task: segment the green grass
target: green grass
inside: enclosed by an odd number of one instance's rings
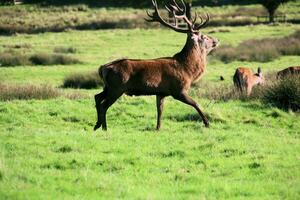
[[[155,99],[151,97],[134,98],[122,97],[108,112],[109,132],[91,131],[96,118],[92,100],[80,100],[74,101],[62,99],[38,101],[14,101],[0,104],[0,146],[1,150],[0,161],[0,196],[5,199],[51,199],[55,198],[66,199],[116,198],[135,199],[145,198],[164,199],[206,199],[238,199],[243,198],[262,199],[296,199],[300,197],[299,188],[300,174],[298,154],[300,145],[299,133],[300,128],[299,115],[294,113],[287,113],[273,108],[265,107],[258,103],[236,102],[216,103],[208,107],[209,100],[198,100],[210,117],[212,124],[210,129],[205,128],[196,115],[196,111],[170,98],[167,99],[161,132],[155,132]]]
[[[185,35],[166,30],[153,30],[135,29],[131,30],[116,30],[94,31],[75,31],[59,33],[47,33],[35,35],[21,35],[9,37],[4,36],[0,36],[0,52],[5,50],[6,46],[20,44],[32,45],[30,49],[26,49],[26,53],[50,53],[58,46],[73,47],[78,51],[72,55],[84,63],[74,66],[61,66],[61,65],[49,67],[31,67],[27,66],[15,68],[1,68],[0,79],[5,82],[40,83],[49,82],[56,85],[61,85],[64,78],[68,74],[93,71],[96,71],[100,65],[115,59],[125,57],[146,59],[167,56],[171,56],[180,51],[184,44],[186,37]],[[252,26],[231,28],[227,28],[231,32],[224,33],[216,32],[218,33],[209,34],[219,39],[221,44],[230,44],[236,46],[241,42],[252,38],[283,37],[293,33],[295,30],[300,29],[299,25],[268,26],[262,25],[260,26]],[[217,62],[208,62],[207,72],[204,78],[213,79],[219,76],[221,72],[232,74],[237,65],[242,64],[253,66],[256,68],[256,63],[238,62],[234,62],[227,65]],[[297,57],[283,57],[279,59],[262,65],[274,70],[280,69],[288,65],[298,65],[299,62]],[[214,29],[206,29],[204,34],[210,31]],[[21,52],[25,50],[20,49]]]
[[[0,102],[0,199],[186,199],[300,199],[300,162],[299,158],[300,146],[300,126],[299,113],[280,110],[257,101],[238,101],[218,102],[196,96],[198,88],[205,90],[205,84],[232,84],[232,76],[237,66],[246,66],[255,69],[260,65],[264,72],[274,71],[294,65],[299,65],[299,56],[283,56],[269,63],[249,62],[233,62],[225,64],[210,57],[203,81],[191,93],[210,118],[211,128],[205,129],[195,110],[167,97],[161,132],[155,131],[156,109],[154,97],[121,97],[108,112],[108,132],[92,131],[96,118],[93,95],[101,90],[80,90],[87,96],[82,99],[72,100],[62,97],[49,100],[19,100]],[[15,45],[25,44],[31,48],[21,48],[14,50],[31,54],[38,52],[50,53],[57,47],[75,48],[74,57],[79,58],[83,63],[72,65],[4,67],[0,68],[0,81],[6,84],[38,84],[46,83],[55,86],[61,86],[66,75],[94,71],[102,64],[121,57],[138,58],[153,58],[173,55],[181,49],[185,41],[185,35],[166,30],[141,29],[125,30],[116,30],[99,31],[73,31],[58,33],[47,33],[32,35],[22,34],[8,37],[0,36],[0,53]],[[225,27],[231,32],[217,32],[211,35],[221,40],[221,44],[230,44],[235,46],[245,40],[272,37],[277,38],[286,36],[299,29],[300,25]],[[221,74],[225,77],[225,82],[218,81]],[[67,93],[74,90],[61,89]],[[205,34],[214,28],[204,30]]]

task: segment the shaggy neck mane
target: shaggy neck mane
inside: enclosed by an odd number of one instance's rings
[[[182,50],[178,53],[174,55],[174,58],[185,66],[185,70],[192,76],[194,76],[194,80],[195,79],[199,78],[197,77],[202,74],[205,68],[206,62],[206,53],[204,49],[199,46],[198,42],[193,39],[195,38],[192,38],[193,35],[188,34],[187,39],[185,45]]]

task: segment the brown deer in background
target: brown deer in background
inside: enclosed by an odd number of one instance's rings
[[[206,61],[206,57],[209,52],[217,46],[218,40],[203,34],[199,30],[207,24],[209,20],[209,15],[205,21],[200,17],[201,23],[196,24],[197,14],[193,20],[188,19],[185,6],[183,0],[181,0],[181,6],[177,4],[175,0],[171,3],[165,6],[167,10],[174,18],[174,24],[169,23],[161,17],[156,0],[152,0],[154,11],[152,14],[147,13],[150,19],[146,21],[154,22],[158,22],[162,25],[167,27],[177,32],[187,34],[187,39],[185,45],[181,51],[172,57],[167,57],[147,60],[127,59],[122,59],[103,65],[99,69],[99,73],[105,84],[103,92],[95,95],[96,107],[98,119],[94,129],[95,130],[102,126],[103,131],[107,129],[106,120],[106,113],[108,109],[122,94],[133,95],[156,95],[157,113],[157,130],[159,130],[161,125],[161,118],[163,109],[163,105],[165,97],[170,96],[178,100],[195,108],[201,117],[206,127],[209,127],[209,122],[197,104],[188,94],[191,84],[199,79],[205,70]],[[187,28],[178,27],[177,22],[179,19],[184,21],[187,24]]]
[[[289,67],[285,69],[278,72],[277,75],[277,79],[279,78],[283,78],[290,75],[300,75],[300,66],[292,66],[294,67]]]
[[[238,68],[237,68],[233,77],[233,81],[235,86],[239,89],[241,93],[246,92],[246,94],[249,96],[251,94],[253,86],[264,83],[264,78],[261,71],[261,70],[260,66],[257,73],[253,73],[251,69],[242,67]]]

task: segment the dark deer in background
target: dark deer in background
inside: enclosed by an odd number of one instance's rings
[[[294,67],[289,67],[278,72],[277,75],[277,79],[279,78],[283,78],[290,75],[300,75],[300,66],[292,66]]]
[[[247,96],[251,95],[252,89],[255,85],[262,84],[264,83],[264,78],[262,74],[261,68],[259,67],[257,73],[253,73],[251,69],[242,67],[238,68],[237,68],[233,78],[234,85],[238,88],[241,93],[246,92]]]
[[[98,118],[94,131],[102,126],[103,131],[107,129],[106,120],[106,113],[108,109],[122,94],[133,95],[156,95],[157,113],[157,130],[160,129],[164,101],[165,97],[170,96],[186,104],[193,106],[197,111],[201,117],[206,127],[209,127],[209,122],[197,104],[188,94],[191,84],[199,79],[205,70],[206,61],[206,57],[209,52],[217,46],[218,40],[200,33],[199,30],[207,24],[209,20],[209,15],[205,21],[200,17],[201,23],[196,24],[197,14],[193,20],[189,20],[186,15],[186,9],[183,0],[181,0],[181,7],[175,1],[165,6],[167,10],[174,18],[175,23],[173,24],[167,22],[161,17],[156,0],[152,0],[154,11],[152,14],[147,13],[150,19],[146,21],[157,22],[177,32],[187,34],[186,44],[180,52],[171,57],[167,57],[148,60],[124,59],[117,60],[99,67],[99,73],[105,84],[103,92],[95,95],[96,106]],[[187,24],[187,28],[182,28],[177,26],[177,20],[183,20]]]

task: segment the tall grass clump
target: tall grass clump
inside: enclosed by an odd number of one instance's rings
[[[293,34],[289,36],[281,38],[267,38],[258,40],[254,39],[248,40],[243,42],[236,47],[233,47],[229,45],[225,45],[217,50],[214,54],[217,58],[226,63],[237,60],[242,61],[248,61],[267,62],[271,61],[283,55],[300,55],[300,29]]]
[[[0,53],[0,67],[12,67],[16,66],[37,65],[64,65],[75,64],[82,63],[77,59],[68,55],[56,53],[38,53],[31,55],[21,54],[20,52],[12,51],[7,51]]]
[[[62,87],[65,88],[73,88],[90,89],[97,88],[103,85],[103,83],[97,72],[90,72],[88,73],[78,73],[72,74],[66,77],[64,80]]]
[[[265,89],[265,90],[262,101],[282,109],[286,110],[290,109],[294,111],[300,111],[300,76],[298,75],[291,75],[289,76],[281,79],[275,82]]]
[[[33,65],[60,65],[77,64],[81,62],[75,58],[62,54],[53,54],[41,53],[31,55],[29,59]]]
[[[28,56],[20,54],[21,53],[10,54],[12,53],[3,52],[5,53],[0,53],[0,67],[9,67],[25,65],[31,65],[31,63],[28,58]]]
[[[77,49],[73,47],[55,47],[54,49],[54,53],[76,53],[77,51]]]
[[[47,99],[59,97],[62,93],[57,89],[49,85],[35,86],[37,85],[16,85],[6,84],[0,83],[0,100],[2,101],[17,100],[40,99]]]
[[[234,84],[227,85],[229,84],[212,84],[207,81],[200,80],[199,82],[195,84],[196,91],[196,95],[202,98],[204,97],[205,98],[216,101],[222,101],[235,100],[239,99],[242,100],[247,98],[246,95],[240,93],[233,85]]]

